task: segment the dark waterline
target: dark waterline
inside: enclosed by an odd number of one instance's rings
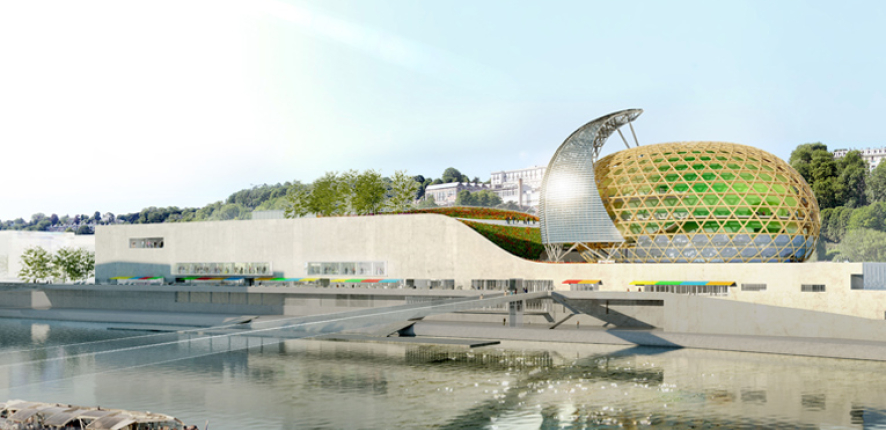
[[[169,414],[201,427],[209,419],[212,429],[390,428],[489,429],[674,428],[886,428],[886,363],[727,352],[590,345],[511,342],[467,351],[459,348],[335,342],[305,339],[284,341],[268,337],[214,337],[111,330],[95,324],[0,320],[0,401],[9,398],[155,411]]]

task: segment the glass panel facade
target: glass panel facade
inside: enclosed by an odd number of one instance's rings
[[[595,177],[594,162],[603,144],[617,128],[631,121],[640,114],[642,110],[626,110],[601,117],[581,127],[566,139],[553,156],[545,173],[542,185],[539,208],[541,223],[541,235],[543,244],[584,243],[622,243],[624,239],[610,219],[600,197]],[[635,187],[626,176],[622,184],[627,187]]]

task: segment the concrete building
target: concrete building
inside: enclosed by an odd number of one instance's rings
[[[76,235],[72,233],[56,233],[21,231],[0,231],[0,283],[19,282],[18,274],[21,269],[21,256],[25,250],[31,247],[40,246],[52,253],[63,247],[78,248],[84,248],[95,253],[95,235]]]
[[[466,182],[453,182],[451,183],[446,183],[431,185],[425,188],[425,199],[432,195],[435,201],[438,206],[450,206],[455,204],[459,192],[465,190],[473,193],[474,192],[491,189],[488,184],[477,184]]]
[[[861,153],[861,157],[868,163],[870,169],[873,170],[886,156],[886,147],[881,147],[877,148],[868,148],[857,150]],[[844,149],[838,149],[833,152],[835,159],[840,159],[853,149]]]
[[[495,172],[491,173],[491,183],[493,187],[503,186],[507,184],[516,184],[520,179],[526,185],[534,189],[540,189],[546,169],[546,167],[540,166],[533,166],[528,168],[513,170]]]
[[[514,170],[494,172],[492,173],[490,182],[492,186],[492,191],[501,197],[504,202],[512,202],[520,205],[538,208],[542,183],[546,169],[546,167],[536,166],[527,168]]]

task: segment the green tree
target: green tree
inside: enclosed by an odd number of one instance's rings
[[[26,248],[21,257],[21,269],[18,275],[21,280],[32,283],[41,282],[50,282],[56,275],[52,262],[52,257],[50,253],[40,246]]]
[[[848,231],[838,248],[838,254],[834,259],[841,260],[847,260],[853,262],[886,262],[886,232],[863,228]]]
[[[848,224],[846,230],[866,229],[872,229],[882,231],[886,228],[884,224],[884,218],[886,218],[886,206],[882,203],[877,203],[867,206],[854,209],[851,213]]]
[[[456,197],[455,206],[477,206],[477,202],[474,195],[470,191],[466,190],[462,190],[457,193]]]
[[[877,202],[886,202],[886,163],[879,163],[870,173],[868,177],[866,191],[866,195],[868,202],[872,203]]]
[[[321,216],[330,216],[339,215],[347,213],[347,209],[348,187],[346,182],[342,180],[336,172],[328,172],[323,176],[313,182],[309,200],[310,212],[315,213]],[[345,176],[349,179],[351,174],[346,172]]]
[[[219,220],[234,220],[240,218],[243,213],[247,213],[242,206],[236,203],[225,204],[225,205],[221,207],[217,213]]]
[[[828,152],[827,146],[818,141],[814,143],[808,143],[800,145],[792,151],[789,159],[789,163],[811,186],[813,182],[812,171],[813,152],[820,151]]]
[[[419,210],[420,209],[426,209],[438,207],[438,205],[436,204],[434,196],[430,194],[429,194],[425,196],[425,198],[420,201],[418,205]]]
[[[367,170],[347,180],[352,181],[351,194],[349,199],[349,205],[352,212],[361,215],[374,214],[380,211],[385,201],[385,196],[387,189],[380,173],[374,170]]]
[[[861,156],[859,151],[854,150],[848,152],[845,156],[838,160],[837,165],[839,176],[838,181],[844,186],[843,205],[850,207],[859,207],[867,205],[866,185],[868,174],[868,163]]]
[[[502,204],[502,199],[495,193],[490,190],[482,190],[475,193],[475,202],[477,206],[486,207],[493,207]]]
[[[63,247],[56,252],[52,257],[52,264],[58,277],[62,278],[62,282],[84,280],[94,275],[94,253],[82,248],[75,249],[71,248]]]
[[[388,206],[394,211],[404,211],[410,209],[413,205],[414,200],[417,198],[417,193],[423,181],[423,176],[420,182],[419,177],[410,177],[405,170],[396,171],[391,182],[391,187],[392,195],[388,200]]]
[[[461,182],[464,175],[458,170],[452,167],[448,167],[443,173],[442,178],[442,183]]]
[[[289,188],[286,195],[286,206],[284,210],[284,216],[287,218],[300,218],[312,212],[311,200],[311,192],[310,187],[296,180]]]

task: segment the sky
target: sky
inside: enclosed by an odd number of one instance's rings
[[[645,109],[634,125],[641,144],[694,140],[728,141],[759,147],[785,159],[798,144],[821,141],[831,149],[886,146],[881,120],[886,112],[886,2],[748,1],[554,1],[276,0],[0,1],[0,219],[29,218],[33,214],[130,213],[149,206],[199,207],[251,186],[297,180],[308,183],[329,171],[374,169],[389,177],[397,170],[438,178],[448,166],[486,181],[492,172],[547,164],[557,147],[578,127],[607,113],[628,108]],[[624,147],[615,135],[604,149],[604,155]]]

